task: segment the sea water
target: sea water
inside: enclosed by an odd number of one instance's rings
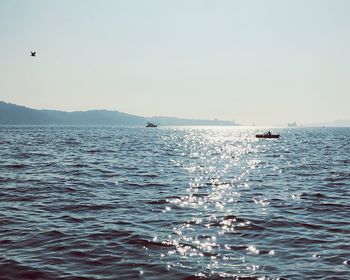
[[[254,134],[264,132],[264,129],[237,127],[160,127],[156,128],[100,126],[0,126],[0,279],[231,279],[350,279],[350,128],[282,128],[268,129],[281,135],[281,139],[256,139]]]

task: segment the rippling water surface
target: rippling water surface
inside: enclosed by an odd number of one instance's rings
[[[257,139],[253,136],[260,130],[245,128],[159,128],[155,129],[110,127],[52,127],[48,126],[14,127],[1,126],[0,131],[0,279],[317,279],[350,279],[350,128],[288,129],[276,129],[282,139]]]

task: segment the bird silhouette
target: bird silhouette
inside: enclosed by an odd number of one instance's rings
[[[31,50],[31,56],[35,57],[36,56],[36,52],[32,52]]]

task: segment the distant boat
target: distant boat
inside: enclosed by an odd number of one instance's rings
[[[256,138],[278,138],[281,136],[278,134],[273,134],[270,132],[266,132],[268,133],[260,134],[256,134]]]
[[[157,127],[157,125],[153,123],[149,122],[148,121],[146,127],[151,127],[152,128]]]
[[[291,122],[293,123],[288,123],[288,127],[297,127],[297,123],[295,122]]]

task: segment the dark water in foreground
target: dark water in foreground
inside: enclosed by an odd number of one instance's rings
[[[106,127],[9,127],[1,126],[0,134],[0,279],[235,279],[350,279],[350,128],[290,129],[276,129],[283,137],[278,140],[258,140],[253,136],[258,130],[239,128],[160,128],[154,129]]]

